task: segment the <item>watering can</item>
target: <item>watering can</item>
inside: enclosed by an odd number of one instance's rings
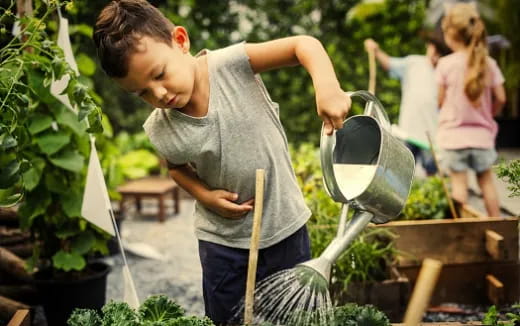
[[[366,102],[364,114],[353,116],[344,121],[344,126],[329,136],[322,127],[320,146],[321,163],[326,191],[333,200],[343,204],[341,211],[337,236],[327,247],[319,257],[300,264],[315,270],[328,282],[330,278],[331,266],[357,235],[371,222],[378,224],[385,223],[396,218],[404,207],[409,194],[414,173],[415,163],[412,153],[402,142],[392,136],[390,123],[382,105],[376,97],[367,91],[346,92],[351,97],[359,97]],[[351,220],[347,222],[347,214],[350,206],[356,210]]]

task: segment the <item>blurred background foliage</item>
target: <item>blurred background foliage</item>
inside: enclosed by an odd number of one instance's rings
[[[150,2],[161,9],[164,14],[176,24],[186,26],[190,35],[193,55],[203,48],[214,49],[241,41],[258,42],[299,34],[309,34],[321,40],[331,57],[343,90],[366,89],[368,84],[368,59],[363,47],[363,39],[373,37],[389,55],[400,56],[425,53],[425,46],[418,33],[424,27],[425,13],[431,0],[397,0],[375,1],[345,0],[223,0],[211,2],[192,0],[151,0]],[[71,39],[82,74],[89,78],[97,99],[110,120],[115,133],[123,130],[134,133],[142,130],[142,124],[151,110],[144,102],[123,92],[105,76],[96,63],[95,51],[91,36],[96,16],[109,1],[95,1],[75,0],[67,6],[66,15],[71,25]],[[280,103],[282,120],[290,142],[298,144],[305,141],[318,144],[321,122],[315,112],[314,92],[310,78],[302,67],[294,67],[266,73],[262,76],[274,100]],[[520,23],[516,0],[485,1],[495,10],[494,21],[488,23],[489,34],[501,33],[511,40],[512,48],[501,54],[508,85],[517,92],[519,84],[519,36],[515,31]],[[400,98],[400,86],[398,81],[390,79],[378,66],[377,95],[385,106],[392,121],[397,120]],[[351,113],[359,113],[361,108],[357,107]]]

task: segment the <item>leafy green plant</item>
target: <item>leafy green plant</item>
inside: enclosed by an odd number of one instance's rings
[[[86,256],[95,252],[107,252],[106,241],[109,236],[81,218],[81,205],[85,179],[86,159],[89,153],[89,133],[102,131],[100,109],[89,94],[87,87],[80,83],[79,76],[67,65],[62,51],[46,34],[46,23],[56,9],[57,1],[50,1],[48,5],[41,2],[32,15],[19,19],[22,30],[19,37],[12,37],[0,50],[0,128],[0,206],[9,206],[21,202],[18,211],[22,228],[30,230],[36,244],[33,256],[29,261],[29,268],[52,268],[63,271],[82,270],[86,265]],[[78,108],[78,115],[74,113],[50,93],[50,86],[53,79],[61,79],[64,75],[70,78],[64,91],[72,105]],[[1,10],[0,22],[14,17],[12,1],[9,7]]]
[[[200,318],[195,316],[186,316],[184,309],[175,302],[164,295],[154,295],[146,299],[136,311],[123,302],[112,301],[104,306],[102,309],[101,317],[96,310],[82,309],[75,309],[69,318],[67,324],[71,326],[163,326],[215,326],[207,317]]]
[[[508,188],[511,192],[510,197],[516,197],[520,196],[520,160],[511,160],[507,162],[503,160],[496,168],[497,176],[509,184]]]
[[[352,303],[336,308],[334,312],[334,326],[389,326],[390,322],[387,316],[376,308],[370,305],[362,306]]]
[[[440,178],[436,177],[429,177],[425,179],[415,179],[405,206],[399,218],[403,220],[434,219],[441,219],[445,218],[448,207],[448,200],[442,186],[442,182]]]
[[[484,316],[482,323],[485,325],[495,326],[498,325],[498,320],[499,320],[498,316],[498,312],[496,306],[494,306],[494,305],[490,307]]]

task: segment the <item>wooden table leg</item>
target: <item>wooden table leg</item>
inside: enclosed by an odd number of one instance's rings
[[[142,208],[141,197],[138,195],[135,196],[136,206],[137,211],[140,215]]]
[[[162,222],[165,220],[165,213],[164,200],[163,195],[159,195],[158,197],[159,205],[159,211],[158,213],[159,221]]]
[[[179,212],[179,188],[177,187],[175,187],[172,192],[173,196],[174,206],[174,210],[175,214],[178,214]]]
[[[124,195],[123,194],[119,203],[119,210],[121,214],[121,216],[125,216],[125,204],[126,196]]]

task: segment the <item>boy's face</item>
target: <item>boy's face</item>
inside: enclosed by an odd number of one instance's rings
[[[195,59],[189,54],[189,39],[186,30],[178,25],[172,32],[172,39],[170,45],[147,36],[140,37],[135,51],[129,57],[127,77],[114,79],[126,90],[136,94],[153,106],[159,108],[171,108],[176,109],[183,108],[191,99],[195,77]]]

